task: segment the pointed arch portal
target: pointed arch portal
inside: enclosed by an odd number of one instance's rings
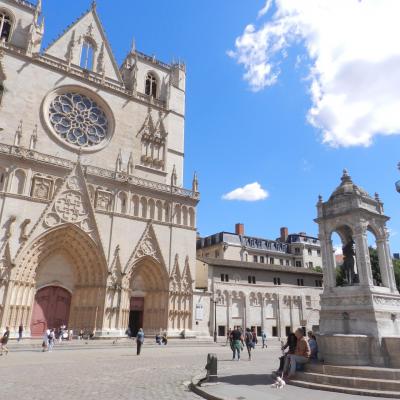
[[[64,324],[76,331],[83,329],[90,331],[97,330],[102,328],[107,272],[107,266],[96,243],[84,232],[73,224],[66,224],[50,230],[37,238],[18,258],[12,279],[12,296],[9,300],[10,305],[8,315],[6,320],[11,329],[16,328],[21,324],[25,326],[31,326],[33,336],[42,336],[46,328],[57,328]]]
[[[127,317],[126,324],[130,329],[132,334],[135,336],[139,328],[143,328],[146,334],[152,335],[161,331],[166,331],[168,327],[168,310],[169,288],[169,278],[167,273],[165,267],[152,257],[148,256],[138,259],[128,274],[127,279],[128,287],[126,304],[129,307],[126,314]]]

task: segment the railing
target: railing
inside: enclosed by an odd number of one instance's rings
[[[40,63],[45,64],[53,68],[72,75],[77,76],[95,84],[114,91],[127,97],[137,99],[144,102],[149,103],[161,108],[166,109],[167,105],[166,101],[161,100],[135,91],[127,90],[124,85],[115,80],[105,77],[103,78],[101,74],[91,71],[82,69],[74,65],[70,65],[65,61],[47,54],[33,54],[32,59]],[[8,42],[0,41],[0,48],[6,49],[24,56],[28,56],[27,55],[25,50],[12,45]]]
[[[83,169],[90,175],[122,182],[127,182],[133,185],[174,195],[184,197],[188,197],[197,200],[200,198],[200,193],[186,189],[152,181],[130,175],[124,172],[117,172],[98,167],[87,165],[82,165]],[[27,159],[60,167],[71,170],[75,165],[75,163],[69,160],[62,158],[45,154],[32,150],[17,146],[0,143],[0,153],[6,154],[23,159]]]

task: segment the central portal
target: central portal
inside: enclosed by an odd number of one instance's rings
[[[47,328],[58,328],[62,325],[68,325],[71,300],[71,295],[68,291],[61,287],[53,286],[49,286],[38,291],[35,298],[31,322],[31,335],[34,337],[41,337]]]
[[[144,297],[131,297],[130,302],[129,324],[129,328],[131,332],[132,336],[136,336],[139,329],[144,327],[143,326],[144,303]]]

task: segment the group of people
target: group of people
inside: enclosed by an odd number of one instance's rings
[[[252,351],[255,347],[258,341],[257,333],[255,329],[246,328],[245,332],[240,326],[239,326],[235,326],[233,330],[229,329],[227,336],[227,343],[229,342],[231,349],[233,353],[233,360],[237,359],[239,362],[241,353],[244,349],[245,345],[247,350],[249,360],[251,360]],[[263,330],[261,333],[262,344],[262,348],[267,348],[267,339],[266,334]]]
[[[277,375],[284,378],[289,379],[294,375],[299,366],[307,363],[311,360],[318,360],[318,347],[315,335],[312,331],[308,332],[306,337],[302,328],[298,328],[295,332],[288,335],[286,343],[282,343],[282,355],[280,358],[280,364],[279,368],[276,372]]]
[[[155,338],[157,344],[160,345],[167,345],[168,341],[167,334],[165,331],[162,335],[161,333],[155,335],[157,336]]]

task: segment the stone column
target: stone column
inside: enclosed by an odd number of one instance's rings
[[[281,305],[282,301],[281,296],[278,292],[276,295],[276,321],[277,331],[278,337],[282,337],[282,332],[281,319],[282,321],[281,314]]]
[[[392,257],[388,240],[386,237],[383,241],[383,248],[385,256],[387,270],[387,274],[389,287],[392,293],[397,294],[398,294],[395,277],[393,265]]]
[[[356,234],[353,235],[353,239],[355,243],[356,259],[360,285],[372,287],[373,283],[372,271],[370,262],[368,246],[366,231],[363,227],[358,227]]]
[[[324,276],[324,288],[328,289],[336,287],[336,264],[334,256],[334,251],[331,239],[327,237],[323,234],[320,234],[319,237],[321,248],[322,259],[324,268],[323,272]]]
[[[243,308],[244,312],[243,321],[243,329],[247,328],[247,324],[248,326],[250,312],[249,311],[249,299],[247,295],[245,294],[243,294]]]
[[[261,302],[260,307],[261,305],[261,330],[265,332],[265,317],[266,313],[265,310],[266,296],[261,294],[259,298]]]
[[[385,240],[383,239],[378,239],[376,240],[379,263],[379,267],[383,286],[390,288],[391,287],[390,283],[389,274],[389,267],[385,249]]]
[[[230,292],[228,292],[226,293],[227,309],[227,330],[229,330],[232,326],[232,296]]]

